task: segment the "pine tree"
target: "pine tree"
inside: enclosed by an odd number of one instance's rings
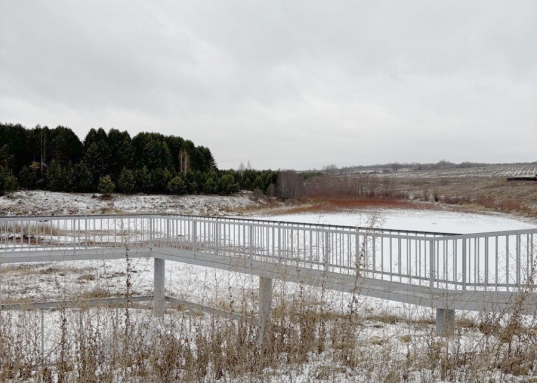
[[[167,189],[169,193],[174,194],[186,194],[187,190],[186,184],[185,183],[183,179],[180,175],[178,175],[171,180],[170,180],[167,186]]]
[[[107,196],[114,192],[115,188],[115,185],[111,179],[112,178],[108,175],[105,176],[100,178],[98,186],[98,192],[104,195]]]
[[[134,175],[132,171],[133,170],[127,169],[124,167],[119,177],[118,183],[119,189],[121,192],[129,194],[134,192],[136,187],[136,184]]]
[[[73,172],[73,190],[80,192],[88,192],[93,190],[93,175],[84,162],[81,162],[74,165]]]
[[[22,187],[29,190],[35,189],[36,185],[35,173],[29,171],[31,170],[27,167],[25,165],[19,173],[18,177],[21,188]]]
[[[58,161],[52,160],[48,167],[46,171],[47,189],[53,191],[64,191],[65,181],[62,169]]]

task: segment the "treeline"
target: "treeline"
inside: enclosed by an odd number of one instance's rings
[[[270,170],[258,171],[250,169],[230,170],[219,170],[209,148],[194,145],[192,141],[175,136],[167,136],[157,133],[140,133],[131,138],[128,132],[110,128],[108,133],[102,128],[90,130],[82,142],[70,128],[59,126],[53,129],[39,126],[29,129],[17,124],[0,124],[0,193],[15,190],[19,188],[69,192],[97,192],[109,193],[114,191],[124,193],[217,194],[227,195],[242,190],[255,190],[268,195],[275,195],[278,173]]]

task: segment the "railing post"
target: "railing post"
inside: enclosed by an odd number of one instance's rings
[[[76,247],[76,222],[77,222],[75,218],[73,218],[72,221],[72,228],[71,228],[73,236],[73,246]],[[29,234],[29,242],[31,242],[31,237]]]
[[[153,231],[154,217],[150,216],[149,218],[149,222],[150,240],[150,248],[153,248],[154,242]]]
[[[374,278],[375,277],[376,257],[376,237],[374,231],[371,237],[372,243],[372,253],[371,258],[372,256],[370,269],[372,274],[370,275]],[[382,258],[382,253],[381,256]]]
[[[327,231],[326,233],[325,231],[325,242],[324,261],[324,267],[325,271],[328,271],[329,269],[329,265],[330,251],[329,234],[331,234]]]
[[[169,247],[170,241],[170,216],[167,216],[166,219],[166,246]]]
[[[281,263],[282,259],[281,260],[282,256],[281,247],[282,246],[281,239],[281,227],[278,227],[278,263]]]
[[[154,258],[154,317],[161,317],[164,315],[165,299],[165,260],[158,258]]]
[[[515,238],[516,252],[516,269],[517,267],[516,274],[516,282],[517,288],[520,288],[521,280],[521,266],[522,268],[521,259],[521,243],[520,234],[516,234]]]
[[[254,228],[253,224],[249,224],[249,247],[250,263],[251,267],[252,265],[253,256],[254,250],[254,242],[255,244],[254,237]]]
[[[220,242],[220,223],[217,218],[216,222],[215,223],[215,254],[218,255],[219,255]]]
[[[259,336],[257,346],[261,348],[266,335],[270,329],[271,317],[272,286],[272,279],[264,277],[259,277],[259,311],[258,315],[259,327]]]
[[[462,241],[462,290],[465,291],[467,287],[467,253],[466,238],[463,238]]]
[[[194,219],[192,219],[192,245],[194,256],[195,257],[197,249],[197,221]]]
[[[360,257],[359,240],[359,236],[358,232],[356,232],[355,237],[355,261],[356,275],[358,276],[362,275],[360,273]]]
[[[430,288],[432,289],[434,288],[435,274],[435,242],[432,238],[429,242],[430,244]]]

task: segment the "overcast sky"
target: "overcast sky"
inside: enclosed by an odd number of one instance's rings
[[[1,1],[0,6],[0,122],[69,127],[83,140],[90,128],[127,130],[133,136],[142,130],[180,136],[211,149],[219,168],[237,168],[242,161],[257,169],[318,169],[331,164],[342,166],[395,162],[436,162],[442,159],[453,161],[508,162],[537,161],[537,1],[337,1],[164,1],[149,0],[109,1]]]

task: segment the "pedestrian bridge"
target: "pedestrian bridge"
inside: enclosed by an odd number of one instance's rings
[[[166,302],[174,299],[165,295],[165,261],[175,261],[260,276],[260,296],[259,319],[263,326],[270,317],[272,281],[276,279],[329,289],[429,307],[436,309],[437,333],[444,334],[453,329],[455,309],[494,312],[507,309],[516,303],[520,312],[531,314],[537,310],[534,276],[536,269],[537,229],[470,234],[425,232],[374,228],[311,224],[230,218],[168,215],[105,215],[95,216],[0,217],[0,264],[38,262],[115,259],[147,257],[154,258],[154,309],[157,316],[163,315]]]

